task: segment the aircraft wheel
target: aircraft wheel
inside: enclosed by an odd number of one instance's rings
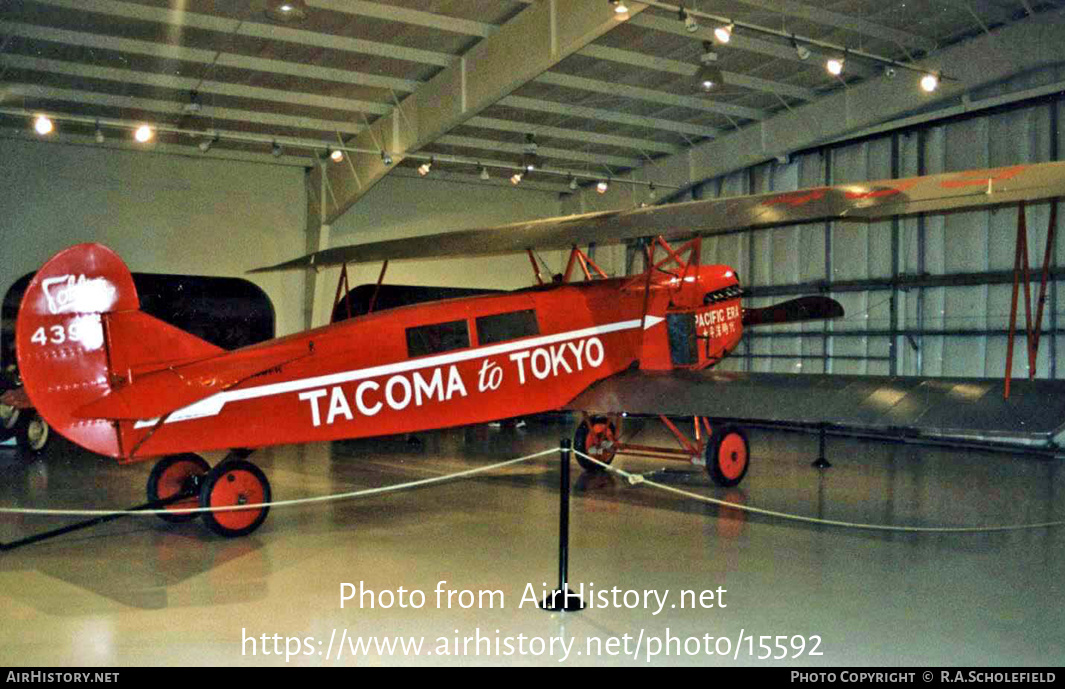
[[[750,461],[748,440],[745,434],[740,428],[733,426],[723,426],[714,430],[706,447],[706,469],[715,484],[722,487],[730,487],[739,484],[747,473]]]
[[[611,464],[616,452],[616,429],[615,424],[605,417],[598,416],[582,421],[575,431],[573,446],[575,450],[593,457],[606,464]],[[576,455],[577,462],[585,472],[596,473],[606,471],[602,467],[586,459],[580,455]]]
[[[50,426],[41,416],[34,411],[20,413],[15,428],[17,444],[25,451],[34,454],[39,454],[45,449],[50,437]]]
[[[257,466],[244,460],[229,460],[218,465],[208,472],[200,490],[200,506],[213,508],[266,503],[271,500],[271,490],[267,478]],[[203,513],[205,523],[213,532],[226,537],[235,537],[249,534],[259,527],[266,518],[269,511],[269,506],[244,510],[231,510]]]
[[[190,497],[165,506],[167,510],[189,509],[199,507],[198,489],[204,477],[210,470],[210,465],[200,456],[190,453],[185,453],[165,457],[156,463],[149,475],[146,489],[148,500],[153,502],[173,497],[184,492],[191,493]],[[200,513],[188,513],[184,514],[158,514],[160,518],[167,522],[176,523],[188,522],[198,517]]]
[[[0,403],[0,442],[7,440],[16,434],[16,428],[21,412],[19,408],[9,405]]]

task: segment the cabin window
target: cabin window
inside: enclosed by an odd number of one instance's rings
[[[525,337],[539,335],[539,330],[534,310],[530,309],[476,318],[476,324],[479,345],[486,345]]]
[[[409,356],[414,357],[445,352],[469,347],[470,343],[467,322],[463,320],[408,328],[406,333]]]

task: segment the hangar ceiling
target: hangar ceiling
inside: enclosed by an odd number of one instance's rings
[[[567,191],[569,179],[544,170],[570,173],[580,182],[615,176],[825,98],[862,81],[881,77],[890,60],[899,63],[894,79],[918,82],[921,75],[903,66],[1064,4],[1037,0],[685,0],[632,6],[630,17],[615,21],[608,0],[558,0],[548,6],[559,27],[575,23],[579,12],[603,14],[610,22],[591,22],[567,52],[539,50],[531,34],[526,57],[522,21],[549,3],[537,0],[306,0],[303,20],[279,21],[270,16],[275,0],[0,0],[0,131],[5,136],[31,137],[31,117],[41,111],[57,116],[57,139],[95,145],[131,147],[130,130],[141,122],[156,127],[155,151],[309,166],[333,145],[397,159],[385,173],[410,175],[431,156],[434,174],[462,175],[504,185],[535,147],[537,171],[527,174],[522,187]],[[479,66],[494,75],[530,72],[460,117],[444,119],[445,129],[425,138],[397,136],[380,126],[391,117],[396,130],[414,126],[403,107],[435,80],[460,65],[464,80],[484,54],[494,55],[497,63]],[[695,76],[709,50],[724,80],[707,94],[695,87]],[[359,178],[358,157],[349,155],[329,176]],[[722,45],[713,37],[723,18],[735,24],[731,41]],[[839,77],[827,73],[824,60],[846,55],[845,69]],[[494,41],[505,50],[477,51]],[[358,188],[373,184],[364,170]],[[692,21],[684,22],[677,7],[682,6]]]

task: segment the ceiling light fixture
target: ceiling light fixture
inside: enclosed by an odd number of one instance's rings
[[[793,47],[796,52],[798,58],[803,61],[808,60],[811,56],[811,51],[807,46],[800,44],[794,36],[792,36],[791,41]]]
[[[723,44],[729,43],[735,25],[732,23],[731,23],[717,27],[714,31],[714,35],[717,41]]]
[[[576,191],[578,188],[578,183],[576,177],[570,174],[569,179],[569,189],[572,191]]]
[[[695,75],[695,82],[697,89],[703,92],[708,92],[724,82],[723,71],[714,64],[718,60],[718,55],[713,49],[713,44],[709,41],[703,41],[704,52],[700,57],[701,66],[697,71]]]
[[[648,192],[648,198],[652,201],[657,200],[657,195],[656,188],[653,182],[649,183]]]
[[[97,121],[95,128],[94,136],[96,143],[101,144],[105,142],[105,137],[103,132],[98,122]]]
[[[623,0],[609,0],[610,5],[612,5],[614,10],[615,16],[617,19],[622,20],[627,19],[629,14],[629,9]]]
[[[137,142],[144,143],[151,141],[154,136],[154,130],[147,125],[141,125],[134,131],[134,137]]]
[[[516,186],[522,181],[523,177],[523,173],[517,171],[510,179],[511,183]]]
[[[600,194],[605,194],[609,189],[609,182],[606,180],[600,180],[596,186],[596,191]]]
[[[271,147],[271,155],[276,158],[280,157],[283,153],[283,148],[278,142],[274,141]]]
[[[208,133],[210,138],[204,140],[199,143],[198,146],[202,153],[206,153],[210,150],[214,143],[215,143],[220,139],[216,133]]]
[[[344,157],[343,151],[336,149],[330,149],[329,156],[332,161],[336,163],[343,161]]]
[[[488,181],[490,179],[490,175],[486,166],[481,166],[479,174],[479,178],[484,181]]]
[[[269,0],[265,11],[267,16],[275,21],[286,22],[299,22],[307,18],[308,8],[305,0]]]
[[[693,17],[682,7],[679,7],[678,16],[683,23],[685,28],[689,33],[693,33],[698,30],[699,26],[697,20]]]
[[[54,125],[51,119],[44,115],[39,115],[34,122],[34,128],[37,133],[42,136],[46,136],[54,131]]]
[[[382,149],[380,156],[383,164],[387,167],[392,165],[394,161],[393,160],[392,156]]]
[[[840,76],[844,70],[845,62],[845,58],[831,58],[826,61],[826,69],[832,76]]]
[[[939,78],[937,74],[933,73],[928,73],[921,78],[920,83],[922,89],[927,93],[932,93],[938,88],[939,82]]]
[[[201,112],[202,106],[198,91],[192,90],[190,93],[190,101],[184,107],[184,112],[188,114],[193,114]]]
[[[424,176],[428,175],[431,169],[432,165],[435,160],[436,159],[432,158],[430,160],[422,163],[417,169],[419,175]]]

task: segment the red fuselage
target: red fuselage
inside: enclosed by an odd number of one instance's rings
[[[557,409],[597,381],[637,364],[646,369],[701,368],[712,365],[736,346],[742,331],[737,278],[728,266],[700,266],[676,273],[661,272],[649,282],[643,276],[539,287],[511,293],[414,305],[371,314],[240,350],[224,357],[230,364],[234,358],[261,356],[265,348],[305,349],[309,354],[254,376],[233,387],[183,407],[160,419],[118,422],[126,461],[181,452],[379,436],[477,423]]]

